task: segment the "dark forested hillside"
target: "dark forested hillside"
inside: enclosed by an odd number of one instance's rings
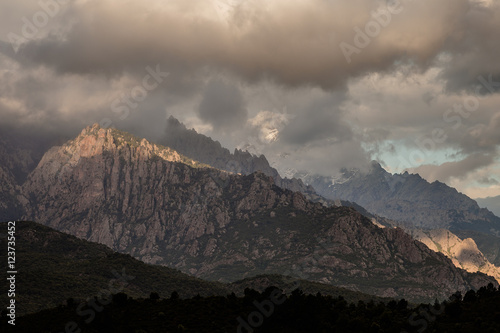
[[[203,298],[199,297],[182,300],[174,293],[168,297],[163,298],[154,293],[145,299],[134,299],[123,293],[115,294],[101,310],[79,315],[76,304],[72,303],[49,310],[19,318],[15,328],[15,332],[36,332],[40,333],[61,332],[68,328],[72,331],[95,333],[194,332],[246,332],[292,333],[319,332],[371,332],[375,333],[428,332],[495,333],[500,331],[500,291],[490,285],[475,292],[471,291],[464,294],[454,293],[445,302],[430,304],[410,305],[404,299],[387,302],[366,302],[348,303],[342,296],[336,297],[306,294],[298,289],[288,296],[284,295],[279,288],[270,287],[261,293],[252,289],[246,289],[244,298],[233,295]],[[6,323],[3,318],[2,328],[4,332],[14,332]]]

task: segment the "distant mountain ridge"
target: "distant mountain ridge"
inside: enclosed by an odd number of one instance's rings
[[[301,192],[309,199],[315,201],[326,201],[317,194],[313,187],[307,186],[299,178],[282,178],[276,169],[270,166],[269,162],[264,155],[256,156],[248,152],[237,149],[232,153],[218,142],[204,135],[198,133],[193,129],[187,129],[185,125],[171,115],[167,120],[166,130],[164,135],[159,141],[160,144],[167,146],[190,158],[194,159],[218,169],[234,173],[239,173],[244,175],[248,175],[259,171],[272,178],[277,186],[297,192]]]
[[[500,217],[500,195],[495,197],[479,198],[475,199],[475,200],[481,208],[486,208],[493,212],[495,215]]]
[[[95,125],[83,130],[77,138],[47,152],[22,187],[23,203],[26,212],[25,219],[35,220],[59,230],[93,241],[105,244],[118,251],[130,254],[146,262],[166,265],[205,279],[231,281],[261,274],[291,275],[312,281],[327,283],[381,296],[400,297],[416,300],[432,300],[456,291],[479,287],[495,280],[482,274],[472,274],[456,268],[448,258],[430,250],[423,244],[414,240],[400,229],[380,228],[350,207],[328,207],[307,200],[303,194],[279,188],[271,177],[259,173],[243,176],[212,168],[183,156],[170,148],[160,146],[113,129],[103,129]]]
[[[500,257],[488,249],[487,244],[483,242],[484,237],[471,236],[478,233],[488,235],[492,238],[497,239],[497,246],[500,247],[500,219],[487,209],[480,208],[474,200],[459,192],[443,183],[437,182],[429,183],[418,175],[406,172],[402,174],[391,174],[384,170],[378,163],[374,162],[369,172],[364,174],[355,170],[344,170],[343,177],[336,179],[329,177],[309,175],[302,177],[305,183],[313,186],[319,194],[329,199],[341,199],[355,202],[370,212],[406,224],[408,228],[433,229],[447,229],[456,234],[460,232],[464,238],[472,237],[476,242],[479,248],[493,264],[500,266]]]
[[[425,244],[431,249],[444,254],[451,259],[456,266],[471,272],[481,272],[496,278],[496,279],[500,284],[500,268],[493,265],[488,260],[479,250],[475,242],[472,238],[461,239],[448,230],[442,229],[436,229],[432,230],[413,230],[409,232],[415,239],[420,241]]]

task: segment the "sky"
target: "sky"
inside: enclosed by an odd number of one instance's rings
[[[188,126],[219,141],[228,148],[244,148],[254,153],[263,153],[279,171],[302,170],[327,176],[335,176],[340,168],[365,168],[371,160],[377,160],[390,172],[414,172],[431,181],[439,180],[474,198],[500,195],[500,33],[500,1],[486,0],[266,0],[129,0],[125,1],[97,0],[3,0],[0,5],[0,127],[47,136],[76,136],[83,127],[95,123],[127,130],[155,141],[164,133],[167,117],[172,115]]]

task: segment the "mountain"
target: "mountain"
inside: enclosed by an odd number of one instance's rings
[[[475,199],[479,206],[483,208],[486,208],[493,212],[496,216],[500,216],[500,195],[495,197],[479,198]]]
[[[261,274],[280,274],[330,284],[381,296],[402,297],[418,300],[442,297],[455,291],[478,287],[496,280],[481,274],[471,274],[457,268],[444,255],[436,253],[398,228],[380,228],[350,207],[328,207],[309,201],[301,193],[279,188],[271,177],[258,173],[244,176],[214,169],[185,157],[170,148],[160,146],[113,129],[103,129],[95,125],[83,130],[79,136],[62,146],[50,149],[22,186],[26,219],[34,220],[84,239],[105,244],[115,250],[129,254],[146,262],[166,265],[205,279],[229,282]]]
[[[159,141],[160,144],[167,146],[190,158],[207,164],[218,169],[240,174],[247,175],[257,172],[261,172],[268,176],[272,177],[277,186],[297,192],[301,192],[310,200],[322,202],[326,203],[326,200],[317,194],[315,190],[310,186],[305,186],[301,179],[293,178],[282,178],[276,169],[270,166],[269,162],[264,155],[256,156],[248,152],[237,149],[232,153],[218,142],[213,140],[209,137],[198,133],[193,129],[187,129],[185,125],[172,116],[167,119],[166,131],[164,135]]]
[[[19,195],[18,189],[16,183],[12,174],[8,168],[0,167],[0,182],[2,185],[0,191],[0,221],[6,221],[20,217],[23,213],[22,210],[22,206],[18,200],[17,196]],[[2,158],[0,155],[0,159]]]
[[[450,258],[457,268],[461,268],[472,273],[477,272],[481,272],[493,277],[500,283],[500,268],[490,263],[486,256],[478,249],[477,245],[473,239],[464,237],[463,239],[454,234],[450,231],[445,229],[421,229],[417,228],[369,213],[362,207],[354,203],[346,201],[336,200],[334,204],[354,208],[363,215],[372,221],[376,225],[383,228],[387,227],[392,228],[396,227],[401,228],[415,239],[423,243],[435,252],[441,253]],[[492,257],[497,258],[500,250],[494,243],[488,250]],[[477,234],[475,238],[482,239]],[[483,245],[489,242],[483,240]],[[464,235],[468,235],[468,232],[463,232]]]
[[[314,193],[314,198],[317,202],[317,194],[311,186],[287,186],[287,178],[283,181],[277,170],[271,167],[264,156],[257,157],[247,152],[237,150],[232,154],[217,142],[206,136],[199,134],[193,129],[189,130],[175,118],[170,117],[167,122],[167,129],[161,142],[192,158],[228,171],[249,174],[259,170],[267,175],[272,176],[278,186],[296,191],[300,191],[308,197],[308,193]],[[388,217],[392,219],[399,218],[407,222],[402,225],[381,216],[371,213],[382,212],[385,217],[386,209],[369,211],[355,202],[345,201],[355,199],[363,202],[369,209],[373,208],[374,200],[382,200],[377,192],[371,197],[362,199],[352,193],[347,193],[354,179],[358,178],[359,183],[353,186],[358,186],[366,180],[359,171],[353,170],[349,171],[345,170],[342,178],[338,179],[316,176],[304,173],[292,173],[294,181],[301,178],[307,183],[311,184],[320,189],[320,193],[331,200],[323,200],[323,202],[332,205],[352,207],[370,219],[376,224],[386,226],[402,226],[409,230],[422,230],[417,227],[429,228],[429,223],[436,223],[426,218],[419,217],[428,207],[417,206],[415,210],[404,215],[389,214]],[[434,204],[433,209],[443,210],[443,201],[448,205],[448,209],[462,209],[463,202],[467,202],[469,210],[477,210],[472,201],[440,183],[436,183],[435,189],[427,190],[433,192],[445,192],[441,195],[450,197],[449,201],[431,199]],[[377,191],[376,188],[385,186],[377,177],[382,177],[390,183],[402,181],[389,178],[397,176],[385,172],[378,163],[373,163],[372,168],[373,178],[369,186],[360,187],[359,192],[363,195],[370,195],[370,191]],[[446,252],[442,253],[455,260],[453,261],[460,267],[467,267],[469,271],[478,271],[473,268],[489,267],[490,263],[483,267],[479,260],[479,265],[473,265],[468,262],[462,261],[460,257],[452,257]],[[404,192],[396,199],[405,201],[406,207],[413,205],[414,199],[421,203],[422,197],[415,198],[414,191],[409,198],[408,191]],[[426,181],[417,176],[407,185],[410,187],[417,183]],[[335,190],[339,191],[338,196],[332,195]],[[478,250],[478,258],[484,255]],[[440,218],[438,223],[442,223],[444,219]],[[436,235],[431,232],[427,232],[428,235]],[[494,267],[487,271],[494,272]],[[435,245],[432,249],[438,251]],[[341,198],[346,200],[332,200]],[[414,226],[416,220],[418,227]],[[368,191],[366,187],[372,187]],[[497,258],[495,255],[489,258]],[[458,242],[459,238],[454,236]],[[470,214],[466,218],[471,218]]]
[[[480,208],[475,201],[443,183],[436,181],[431,184],[417,174],[410,174],[406,172],[402,174],[392,174],[387,172],[378,163],[373,162],[368,173],[363,173],[356,170],[344,170],[341,178],[298,174],[294,176],[302,177],[305,183],[313,186],[319,194],[329,199],[341,199],[356,202],[370,212],[405,224],[410,228],[429,229],[447,229],[456,234],[462,231],[464,238],[473,238],[480,249],[494,265],[500,266],[500,258],[488,249],[488,244],[482,241],[483,237],[475,237],[479,235],[490,235],[490,239],[496,239],[495,243],[500,247],[500,219],[487,209]]]

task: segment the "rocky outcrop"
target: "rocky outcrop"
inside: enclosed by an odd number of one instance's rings
[[[457,266],[469,272],[481,272],[493,277],[500,282],[500,268],[493,265],[488,260],[481,252],[472,238],[461,239],[449,231],[442,229],[438,229],[434,230],[412,230],[411,235],[416,239],[428,246],[432,250],[445,254]]]
[[[310,201],[301,193],[278,188],[270,176],[259,173],[243,176],[211,168],[187,158],[169,148],[159,146],[112,129],[102,129],[95,125],[86,129],[74,140],[48,151],[22,187],[26,213],[24,218],[34,220],[87,240],[103,243],[119,251],[130,254],[146,262],[171,266],[196,276],[211,280],[232,281],[260,274],[281,274],[345,287],[382,296],[406,297],[418,301],[444,297],[455,291],[476,288],[495,280],[481,274],[471,274],[455,267],[448,258],[435,252],[397,228],[379,228],[351,207],[328,207]]]
[[[19,192],[12,173],[8,169],[0,167],[0,182],[1,186],[0,193],[0,221],[9,221],[14,220],[18,218],[22,215],[22,206],[18,199]]]

